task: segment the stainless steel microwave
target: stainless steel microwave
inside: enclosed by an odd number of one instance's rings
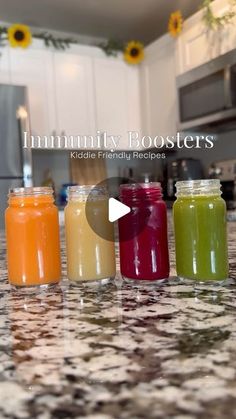
[[[177,77],[177,85],[179,108],[179,130],[183,131],[205,129],[209,129],[219,131],[234,129],[236,128],[236,49],[229,52],[216,58],[211,61],[185,73]]]

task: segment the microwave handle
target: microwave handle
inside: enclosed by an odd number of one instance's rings
[[[231,66],[229,65],[227,65],[224,70],[224,91],[225,107],[228,108],[232,108],[233,104],[232,102],[231,87]]]

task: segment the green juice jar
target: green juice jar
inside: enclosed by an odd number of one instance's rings
[[[211,179],[209,180],[181,181],[176,183],[177,199],[173,208],[175,237],[176,261],[176,270],[179,277],[202,281],[215,280],[221,281],[228,278],[227,226],[226,223],[226,206],[225,201],[221,198],[220,181]]]

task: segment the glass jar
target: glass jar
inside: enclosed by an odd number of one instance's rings
[[[8,268],[9,282],[13,285],[21,287],[54,284],[60,281],[61,273],[60,248],[58,210],[54,204],[53,191],[51,187],[27,187],[25,188],[16,188],[9,191],[9,206],[6,210],[5,215]]]
[[[169,277],[169,261],[168,250],[167,227],[167,214],[166,205],[162,198],[162,189],[160,184],[155,182],[141,184],[126,184],[120,186],[120,201],[131,208],[131,212],[119,219],[120,264],[120,268],[122,276],[127,279],[140,280],[161,280]]]
[[[108,195],[106,190],[102,187],[84,185],[86,186],[73,186],[68,188],[68,203],[65,209],[65,226],[66,238],[67,260],[67,271],[69,280],[77,282],[86,281],[106,280],[115,277],[116,271],[113,224],[109,222],[108,215]],[[105,239],[108,235],[111,239],[109,240]],[[99,226],[98,232],[95,226]]]
[[[225,202],[221,197],[220,180],[204,180],[182,181],[176,183],[177,192],[176,194],[177,198],[173,208],[175,236],[176,262],[177,275],[184,278],[194,279],[202,281],[213,280],[225,280],[228,276],[228,268],[226,210],[226,206]]]

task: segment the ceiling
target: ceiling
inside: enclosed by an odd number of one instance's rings
[[[166,32],[168,19],[171,12],[180,9],[185,18],[189,16],[199,9],[202,0],[0,0],[0,14],[1,20],[7,22],[24,23],[35,27],[39,27],[66,32],[101,38],[111,38],[123,40],[137,39],[147,44]]]

